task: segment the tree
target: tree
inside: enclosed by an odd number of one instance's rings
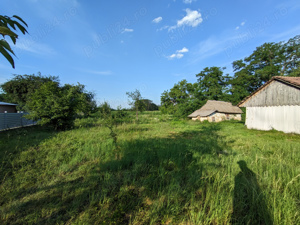
[[[155,111],[159,109],[157,105],[150,100],[148,99],[142,99],[141,101],[143,102],[145,106],[145,110],[148,111]]]
[[[228,75],[224,76],[222,71],[226,68],[214,67],[206,67],[198,74],[196,76],[198,79],[199,90],[202,94],[205,99],[208,100],[223,100],[225,94],[224,94],[227,90],[228,85],[229,77]]]
[[[138,111],[143,112],[145,108],[145,105],[143,101],[142,102],[142,97],[140,91],[136,89],[134,92],[126,92],[126,95],[132,100],[129,100],[129,105],[131,105],[134,111],[135,110],[136,112],[136,119],[138,122]]]
[[[33,75],[35,74],[29,75],[14,75],[13,79],[10,80],[0,85],[1,88],[4,93],[3,96],[4,101],[5,101],[18,104],[18,109],[22,111],[26,109],[24,107],[29,96],[33,93],[40,87],[44,84],[48,82],[53,82],[59,85],[59,81],[58,77],[54,76],[43,76],[39,73],[38,75]]]
[[[235,72],[233,77],[229,82],[231,86],[230,90],[231,94],[231,100],[233,103],[237,103],[254,91],[258,89],[262,85],[269,80],[274,76],[299,76],[300,72],[300,35],[297,35],[286,42],[272,43],[265,43],[255,49],[251,55],[243,59],[235,61],[232,63],[234,71]]]
[[[87,92],[85,89],[85,86],[79,83],[76,86],[68,84],[65,84],[63,88],[69,90],[67,91],[71,90],[72,96],[73,98],[77,99],[78,102],[76,106],[76,113],[85,116],[89,116],[91,113],[96,111],[97,106],[95,100],[94,101],[95,94],[91,92]]]
[[[5,38],[5,36],[9,36],[14,45],[15,43],[16,45],[16,40],[18,36],[14,31],[20,30],[23,34],[28,33],[25,27],[29,27],[28,26],[24,20],[18,16],[15,15],[11,17],[5,16],[0,15],[0,34]],[[7,59],[13,68],[15,68],[14,61],[11,55],[15,55],[8,42],[4,39],[0,39],[0,51],[3,56]]]
[[[61,130],[70,128],[73,126],[76,115],[85,109],[80,108],[87,103],[86,102],[82,102],[87,94],[84,89],[84,86],[80,84],[76,85],[71,85],[67,84],[62,87],[56,82],[49,81],[49,82],[42,84],[40,88],[36,89],[34,93],[30,95],[30,100],[26,102],[26,107],[29,111],[29,115],[25,116],[29,119],[36,120],[41,125],[49,125],[53,126],[55,130],[59,129]]]
[[[160,110],[164,113],[172,114],[176,117],[185,117],[196,109],[200,105],[202,100],[201,95],[202,94],[198,92],[198,85],[196,82],[195,84],[189,83],[185,80],[183,80],[172,86],[174,87],[169,90],[171,91],[164,91],[161,96],[161,105]]]

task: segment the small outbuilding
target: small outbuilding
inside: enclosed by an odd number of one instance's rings
[[[17,113],[17,109],[16,108],[17,104],[8,103],[4,102],[0,102],[0,113]]]
[[[206,120],[210,122],[219,122],[221,121],[234,119],[235,120],[240,120],[242,119],[241,115],[243,112],[239,107],[231,105],[233,104],[229,102],[210,100],[208,100],[206,104],[188,116],[190,118],[192,118],[192,120],[200,120],[201,122]]]
[[[246,125],[248,129],[269,130],[273,129],[287,133],[296,133],[300,134],[300,77],[293,77],[275,76],[263,85],[257,90],[238,104],[239,107],[246,107]]]

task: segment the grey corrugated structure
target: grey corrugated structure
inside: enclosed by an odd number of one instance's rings
[[[17,105],[18,104],[14,104],[5,102],[0,102],[0,113],[16,113],[17,111],[16,107]]]
[[[188,116],[188,117],[193,119],[194,120],[198,120],[202,121],[207,120],[210,122],[218,122],[224,120],[232,119],[241,120],[241,114],[243,113],[241,109],[237,106],[233,106],[232,103],[228,102],[211,100],[208,100],[206,104]]]
[[[242,107],[246,107],[246,124],[249,129],[269,130],[274,129],[288,133],[300,133],[300,77],[293,77],[275,76],[256,91],[239,103],[238,106]]]
[[[34,125],[38,122],[30,120],[29,120],[23,117],[29,113],[0,113],[0,131],[9,129],[22,127]]]

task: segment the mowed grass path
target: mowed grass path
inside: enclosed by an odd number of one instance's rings
[[[95,118],[84,119],[77,122],[77,128],[69,131],[55,132],[45,128],[33,127],[15,130],[0,132],[0,224],[290,224],[300,224],[300,135],[286,134],[274,131],[265,132],[246,129],[242,123],[226,122],[212,124],[189,121],[172,121],[157,113],[143,113],[140,124],[124,124],[117,127],[119,157],[117,157],[108,129],[101,126],[101,122]]]

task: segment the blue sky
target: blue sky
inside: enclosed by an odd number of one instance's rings
[[[113,0],[107,1],[85,0],[1,0],[0,14],[9,16],[16,15],[21,17],[27,22],[29,34],[20,35],[14,50],[17,56],[15,60],[16,69],[12,69],[10,65],[1,54],[0,59],[0,84],[11,79],[13,74],[36,74],[40,72],[44,75],[52,75],[59,76],[61,83],[84,84],[87,90],[95,92],[98,104],[106,100],[114,107],[120,106],[127,107],[128,100],[125,92],[139,89],[143,97],[153,100],[156,104],[160,104],[160,96],[163,91],[172,88],[174,84],[185,78],[190,82],[196,82],[195,74],[199,73],[203,68],[211,66],[227,67],[226,72],[232,74],[231,62],[241,59],[251,54],[255,48],[266,42],[274,42],[285,41],[300,33],[300,2],[296,0],[285,1],[273,0],[258,1],[240,0],[231,1],[217,0],[206,1],[200,0]]]

